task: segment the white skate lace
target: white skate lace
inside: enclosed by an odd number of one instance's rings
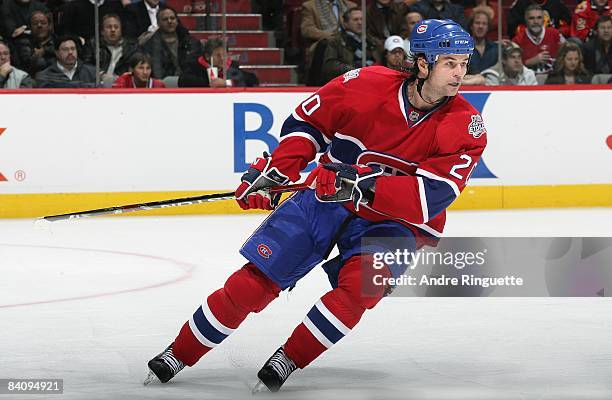
[[[167,365],[169,365],[174,375],[175,375],[185,367],[185,364],[179,360],[175,357],[172,351],[172,348],[170,347],[161,354],[160,357]]]
[[[290,374],[298,368],[293,361],[285,355],[283,348],[280,348],[271,358],[268,363],[268,364],[280,377],[283,382],[287,379]]]

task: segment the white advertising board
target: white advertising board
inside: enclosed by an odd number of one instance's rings
[[[311,94],[307,91],[283,92],[221,92],[117,93],[107,91],[98,93],[15,93],[1,96],[0,133],[0,194],[215,190],[233,188],[246,165],[264,150],[270,151],[278,142],[278,134],[284,120],[294,107]],[[471,185],[525,185],[612,184],[611,118],[612,88],[594,90],[512,91],[468,92],[463,94],[482,112],[488,132],[488,145],[483,158],[473,176]]]

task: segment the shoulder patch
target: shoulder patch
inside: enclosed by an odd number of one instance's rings
[[[360,68],[359,69],[355,69],[347,72],[344,74],[343,75],[343,83],[346,83],[352,79],[354,79],[358,77],[359,76]]]
[[[478,138],[482,136],[482,135],[486,133],[486,129],[484,125],[484,122],[480,114],[474,114],[476,115],[471,115],[471,121],[469,125],[468,126],[468,133],[474,137],[474,138]]]

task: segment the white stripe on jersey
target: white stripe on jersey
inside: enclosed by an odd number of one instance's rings
[[[429,218],[428,208],[426,194],[424,186],[423,178],[421,177],[417,177],[417,180],[419,191],[420,202],[423,215],[423,221],[424,223],[428,222]]]
[[[338,132],[337,131],[335,135],[334,136],[340,139],[346,140],[351,142],[355,144],[362,150],[366,150],[366,146],[358,139],[351,136],[345,135]]]
[[[444,182],[448,184],[451,188],[455,194],[456,198],[460,195],[460,191],[456,183],[449,179],[441,177],[430,172],[422,169],[417,167],[416,174],[435,180]]]

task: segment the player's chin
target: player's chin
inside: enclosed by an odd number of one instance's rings
[[[452,83],[447,85],[447,90],[448,96],[453,96],[457,94],[461,85],[460,83]]]

